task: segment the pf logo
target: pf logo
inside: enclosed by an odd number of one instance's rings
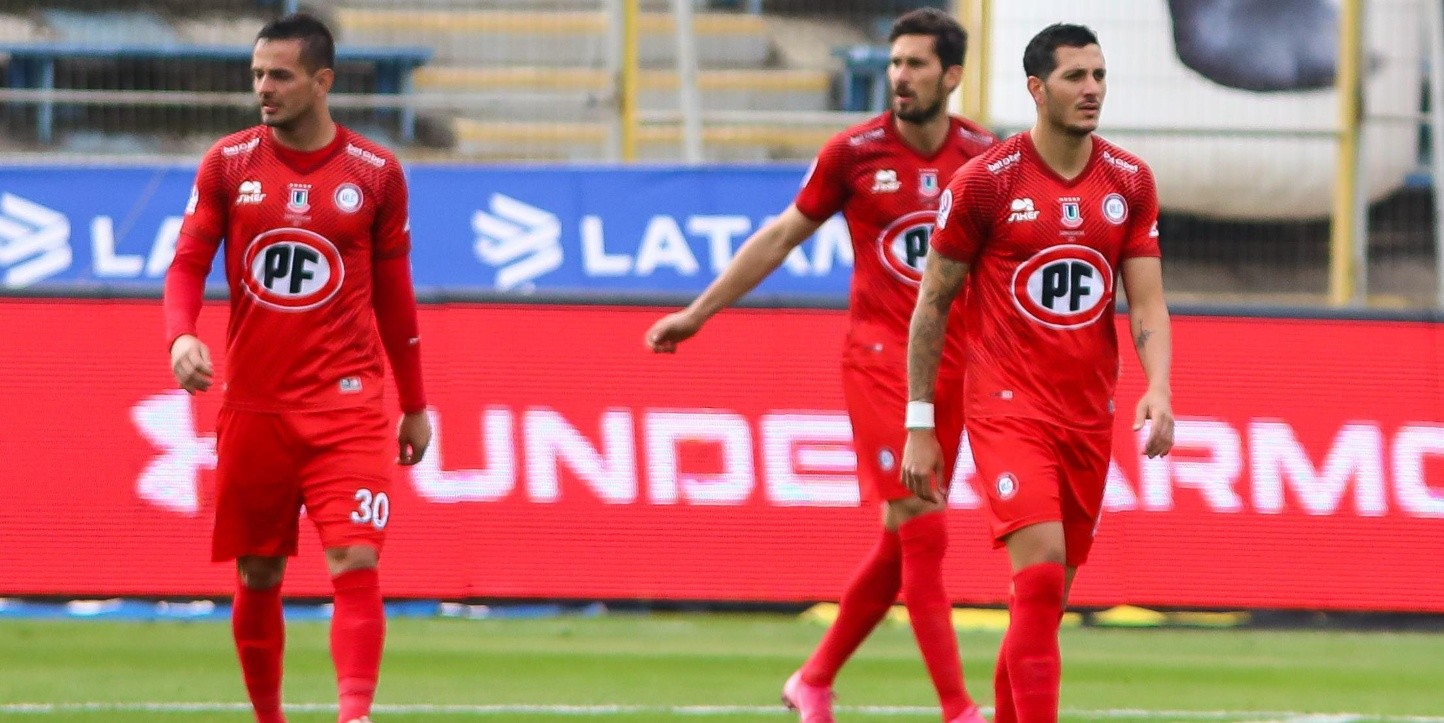
[[[915,287],[920,285],[933,225],[938,216],[938,211],[922,210],[904,214],[882,231],[878,238],[878,251],[884,267],[905,283]]]
[[[283,228],[266,232],[256,237],[245,250],[243,260],[245,289],[260,303],[273,309],[296,312],[309,310],[328,302],[341,287],[344,276],[344,266],[339,252],[330,241],[316,233],[297,228]]]
[[[1091,324],[1101,316],[1113,294],[1114,273],[1106,258],[1096,250],[1085,246],[1068,244],[1047,248],[1018,266],[1013,276],[1012,287],[1015,305],[1027,316],[1047,327],[1058,329],[1075,329]]]

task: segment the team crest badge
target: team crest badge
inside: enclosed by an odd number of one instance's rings
[[[885,472],[891,472],[895,468],[897,460],[896,454],[889,448],[882,448],[878,454],[878,466]]]
[[[309,199],[310,184],[291,184],[289,187],[287,210],[296,213],[305,213],[310,210]]]
[[[919,186],[921,194],[926,197],[932,197],[938,195],[940,190],[937,170],[933,169],[920,170]]]
[[[995,483],[995,489],[997,494],[1000,499],[1005,501],[1011,499],[1018,492],[1018,481],[1015,475],[1006,471],[998,477]]]
[[[1067,228],[1079,228],[1083,223],[1079,201],[1075,198],[1061,201],[1062,225]]]

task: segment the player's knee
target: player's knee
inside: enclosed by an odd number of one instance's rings
[[[1066,566],[1067,560],[1065,540],[1060,523],[1043,523],[1022,528],[1010,534],[1004,540],[1015,571],[1034,565],[1044,563],[1054,563]]]
[[[269,589],[281,584],[283,578],[285,566],[285,558],[260,557],[242,557],[237,560],[238,577],[241,585],[251,589]]]
[[[379,553],[375,547],[368,545],[351,545],[345,547],[329,548],[325,552],[329,569],[332,576],[355,570],[376,568],[379,562]]]
[[[930,502],[915,496],[911,496],[899,499],[889,500],[886,504],[884,523],[888,529],[897,530],[904,524],[923,515],[941,512],[946,509],[946,503],[941,501],[937,502]]]

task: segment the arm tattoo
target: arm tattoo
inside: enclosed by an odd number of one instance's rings
[[[1140,329],[1135,336],[1135,345],[1137,349],[1141,351],[1146,345],[1149,339],[1155,332],[1147,329]]]
[[[910,327],[908,350],[908,391],[910,400],[932,401],[946,333],[949,311],[968,271],[968,265],[932,253],[928,261]]]

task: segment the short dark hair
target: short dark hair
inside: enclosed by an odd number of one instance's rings
[[[313,16],[303,13],[296,13],[279,18],[267,23],[257,35],[257,40],[300,40],[302,43],[300,59],[310,73],[325,68],[335,68],[335,47],[334,38],[328,27],[321,21]]]
[[[1099,44],[1096,34],[1086,26],[1074,24],[1056,23],[1045,28],[1032,38],[1026,46],[1023,57],[1023,66],[1027,76],[1045,79],[1058,67],[1056,49],[1060,47],[1082,47]]]
[[[944,68],[963,65],[967,43],[967,33],[955,18],[938,8],[925,7],[908,12],[897,19],[892,26],[888,39],[890,44],[903,35],[930,35],[934,40],[934,50]]]

